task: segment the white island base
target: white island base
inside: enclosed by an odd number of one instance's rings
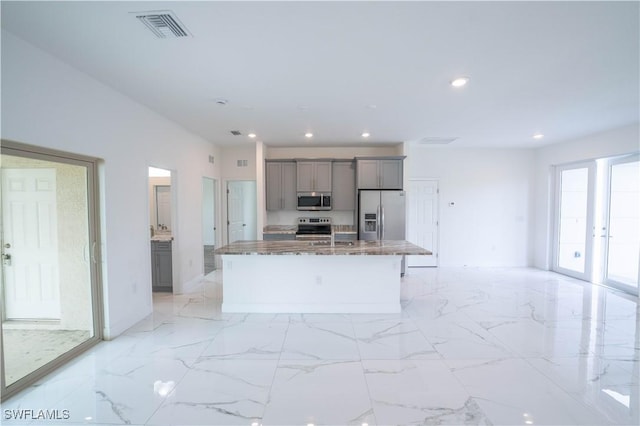
[[[230,313],[397,313],[401,311],[400,300],[401,263],[402,255],[377,255],[371,256],[343,255],[278,255],[274,256],[250,255],[222,255],[223,263],[223,296],[222,311]]]

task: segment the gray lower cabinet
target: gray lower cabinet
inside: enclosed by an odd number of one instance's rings
[[[266,208],[268,211],[287,210],[296,210],[297,206],[296,185],[296,163],[291,161],[287,162],[278,162],[268,161],[266,164]]]
[[[382,189],[397,190],[403,188],[403,159],[399,158],[371,159],[363,159],[357,158],[357,185],[358,189]]]
[[[356,198],[355,173],[355,163],[352,161],[334,161],[333,166],[333,176],[332,181],[333,185],[332,192],[332,210],[342,211],[351,210],[355,210]]]
[[[151,244],[152,270],[152,291],[163,291],[172,292],[172,245],[171,241],[152,241]]]
[[[263,236],[263,240],[268,241],[278,241],[295,240],[295,234],[280,234],[274,233],[276,234],[264,234]]]

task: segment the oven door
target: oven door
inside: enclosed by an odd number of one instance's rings
[[[322,201],[322,196],[319,194],[315,195],[309,194],[298,194],[297,203],[297,210],[323,210]]]

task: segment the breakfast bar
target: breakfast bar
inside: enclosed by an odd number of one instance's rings
[[[238,241],[216,250],[216,254],[222,255],[223,265],[223,312],[278,313],[396,313],[401,311],[400,301],[401,263],[403,255],[430,255],[429,251],[406,241],[356,241],[333,243],[298,241]]]

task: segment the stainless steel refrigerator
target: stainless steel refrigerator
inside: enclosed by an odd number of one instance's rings
[[[385,190],[381,191],[373,190],[360,190],[358,194],[358,239],[363,240],[405,240],[405,223],[406,219],[405,208],[405,192],[396,190]],[[405,274],[405,258],[403,255],[401,275]]]

